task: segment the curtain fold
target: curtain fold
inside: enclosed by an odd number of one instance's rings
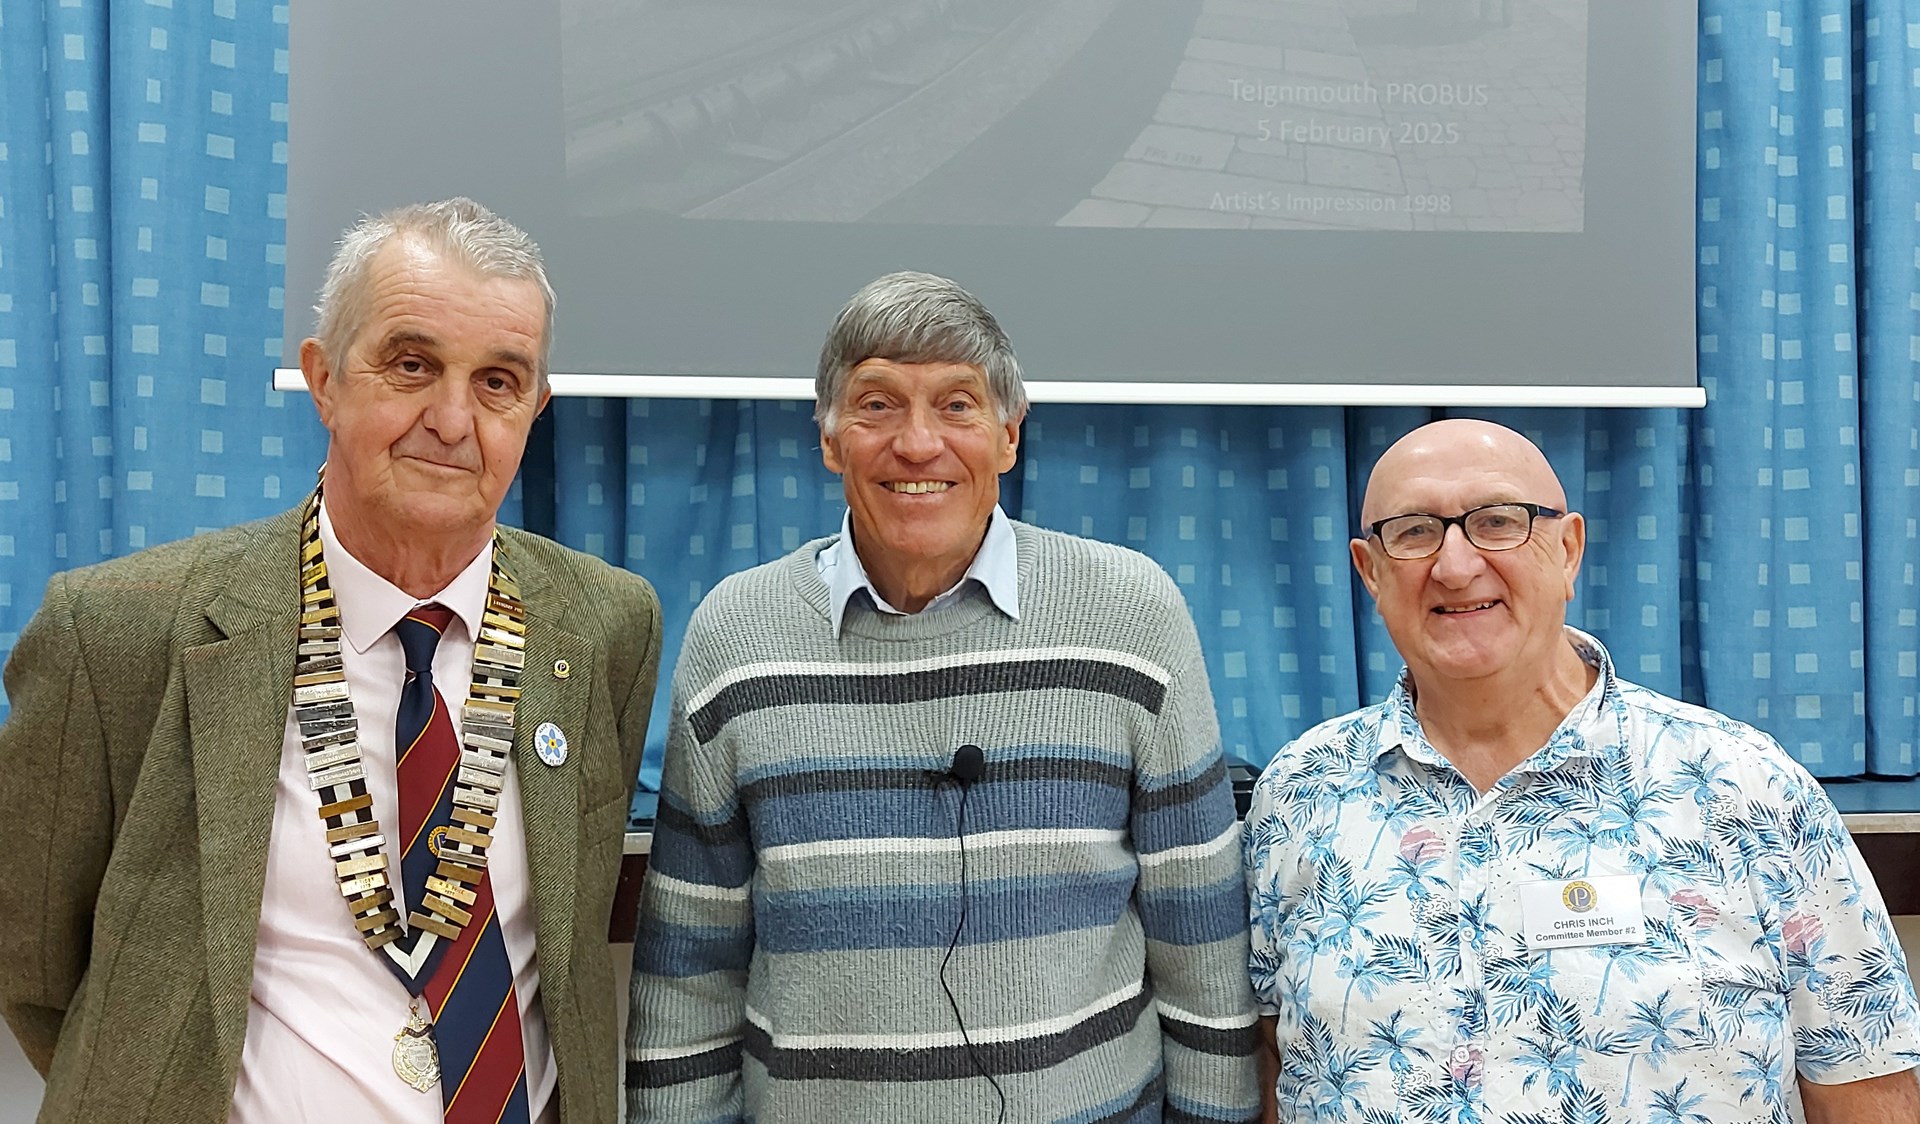
[[[1712,0],[1702,4],[1698,216],[1701,375],[1710,405],[1690,423],[1697,698],[1768,730],[1817,775],[1914,774],[1912,541],[1899,541],[1915,510],[1920,460],[1913,441],[1915,253],[1913,186],[1916,154],[1911,85],[1917,36],[1895,5],[1857,2],[1743,4]]]
[[[1901,0],[1868,0],[1854,16],[1859,26],[1851,53],[1852,116],[1861,125],[1850,167],[1857,231],[1864,234],[1859,247],[1856,320],[1859,340],[1860,469],[1865,633],[1861,670],[1866,698],[1867,767],[1878,773],[1905,775],[1920,771],[1920,718],[1915,712],[1920,692],[1920,584],[1920,374],[1920,180],[1920,100],[1914,68],[1920,64],[1920,18]]]

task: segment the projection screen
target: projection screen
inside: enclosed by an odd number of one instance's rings
[[[291,6],[286,365],[292,368],[333,239],[359,214],[418,199],[470,194],[522,225],[542,243],[559,297],[554,386],[565,393],[808,398],[818,344],[841,302],[874,275],[905,267],[947,274],[973,290],[1001,317],[1040,400],[1696,405],[1693,257],[1696,16],[1691,0],[566,0],[331,0]]]

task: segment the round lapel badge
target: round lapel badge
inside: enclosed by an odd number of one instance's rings
[[[568,745],[566,737],[556,724],[544,722],[537,727],[534,737],[534,747],[537,755],[542,762],[551,767],[561,766],[566,760],[568,755]]]
[[[1563,905],[1571,911],[1578,913],[1588,912],[1595,908],[1597,901],[1597,891],[1591,883],[1583,880],[1570,881],[1563,889],[1562,896]]]

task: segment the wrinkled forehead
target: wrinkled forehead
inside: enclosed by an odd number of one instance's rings
[[[452,343],[489,334],[509,334],[532,338],[536,346],[544,350],[548,325],[546,295],[537,280],[482,268],[415,238],[396,237],[378,250],[366,272],[362,287],[367,309],[353,343],[367,343],[377,334],[392,330],[389,321],[395,318],[430,319]]]
[[[845,401],[876,387],[902,393],[919,393],[936,395],[958,389],[990,393],[989,381],[981,368],[965,363],[934,361],[899,361],[877,357],[864,360],[849,372],[840,396]]]
[[[1362,508],[1362,523],[1416,511],[1450,515],[1486,504],[1505,502],[1532,502],[1565,509],[1565,492],[1549,464],[1537,448],[1512,431],[1485,429],[1410,435],[1383,455],[1370,476]]]

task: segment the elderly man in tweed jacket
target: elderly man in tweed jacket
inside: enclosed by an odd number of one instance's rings
[[[0,1011],[47,1082],[41,1120],[53,1122],[612,1120],[617,1010],[604,944],[631,787],[646,729],[658,654],[659,605],[644,580],[494,520],[544,403],[552,298],[533,242],[479,205],[455,199],[366,219],[345,237],[301,361],[330,442],[323,492],[289,513],[56,577],[6,668],[12,713],[0,731],[0,820],[10,827],[10,859],[0,878]]]

